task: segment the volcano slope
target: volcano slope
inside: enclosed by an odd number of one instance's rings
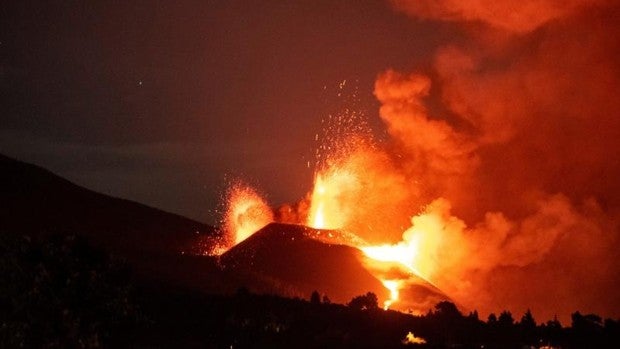
[[[211,281],[219,276],[219,271],[213,259],[201,256],[206,246],[215,244],[218,237],[215,229],[208,225],[135,202],[108,196],[79,186],[41,167],[0,155],[0,236],[11,234],[44,239],[49,236],[72,235],[83,237],[92,245],[127,261],[138,275],[158,283],[162,282],[176,286],[213,290],[204,285],[221,287],[224,282],[206,282],[204,275],[208,275]]]
[[[391,295],[377,276],[389,273],[393,275],[398,274],[405,286],[401,293],[407,298],[400,304],[407,309],[399,307],[395,309],[418,312],[425,311],[440,301],[449,299],[440,290],[412,274],[399,270],[394,266],[376,262],[370,263],[359,249],[347,245],[335,243],[333,237],[339,232],[313,229],[306,226],[277,223],[271,223],[229,250],[220,257],[220,263],[223,270],[234,282],[242,283],[252,291],[260,293],[271,293],[295,297],[308,297],[314,290],[326,295],[333,301],[344,304],[355,296],[369,292],[375,293],[381,302]]]

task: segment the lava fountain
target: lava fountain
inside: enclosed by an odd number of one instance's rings
[[[315,183],[312,193],[307,225],[319,229],[341,229],[346,226],[347,222],[350,218],[349,212],[352,208],[348,206],[346,198],[350,193],[358,191],[360,186],[357,174],[345,168],[333,168],[322,173],[318,173],[315,177]]]
[[[372,187],[376,182],[373,177],[373,169],[368,166],[373,164],[373,156],[377,153],[358,140],[359,147],[349,146],[350,152],[340,152],[332,155],[317,172],[314,177],[314,186],[310,196],[310,204],[306,225],[319,229],[335,229],[355,234],[358,233],[357,227],[365,224],[369,226],[371,221],[382,222],[375,217],[385,217],[377,210],[381,209],[376,205],[368,205],[368,201],[373,197],[373,191],[385,196],[387,193]],[[421,260],[425,255],[419,253],[420,240],[430,234],[415,234],[409,238],[393,244],[385,244],[373,245],[364,241],[354,246],[362,251],[365,257],[374,262],[368,264],[367,268],[384,286],[389,292],[390,297],[383,302],[386,310],[399,300],[400,291],[407,286],[410,277],[419,278],[427,281],[429,275],[423,275],[420,271],[419,265],[425,266],[433,262]],[[400,270],[397,276],[386,273],[384,269],[396,269]],[[427,224],[425,228],[431,227]]]
[[[225,204],[226,208],[223,220],[225,231],[228,237],[229,243],[229,247],[238,244],[269,223],[273,222],[273,212],[265,200],[250,186],[241,182],[235,182],[227,191]]]
[[[307,225],[320,229],[345,229],[348,218],[346,214],[346,202],[342,202],[343,192],[347,186],[351,187],[356,184],[360,175],[349,171],[341,171],[337,169],[331,169],[324,173],[320,173],[315,176],[315,186],[311,196],[311,202]],[[415,264],[417,255],[418,239],[414,239],[391,245],[371,245],[364,243],[354,246],[362,251],[366,257],[376,262],[390,263],[401,269],[405,269],[407,273],[400,273],[405,276],[401,278],[395,278],[371,267],[368,267],[369,272],[379,279],[384,286],[389,292],[389,298],[384,301],[384,309],[388,309],[395,303],[399,301],[400,290],[405,287],[408,275],[421,276]]]

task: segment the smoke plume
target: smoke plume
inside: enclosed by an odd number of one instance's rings
[[[569,1],[407,1],[393,0],[395,8],[419,19],[454,22],[463,27],[470,39],[468,43],[448,43],[436,52],[430,67],[412,72],[384,71],[376,80],[375,95],[382,104],[380,114],[391,137],[387,149],[399,173],[412,188],[408,193],[412,207],[424,207],[411,220],[411,226],[403,235],[404,240],[418,239],[421,243],[419,271],[463,305],[489,313],[508,308],[515,313],[523,312],[529,307],[542,318],[551,318],[555,314],[566,320],[571,311],[597,312],[606,316],[620,317],[620,297],[616,291],[620,285],[618,258],[620,203],[620,65],[617,57],[620,52],[620,5],[604,1],[573,0]],[[442,108],[434,108],[432,101],[438,101]]]

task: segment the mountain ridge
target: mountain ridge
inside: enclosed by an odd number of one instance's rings
[[[0,231],[30,234],[76,233],[83,235],[96,244],[114,251],[127,252],[138,250],[150,253],[161,253],[166,254],[190,251],[196,248],[195,242],[198,236],[204,235],[211,236],[215,235],[215,228],[193,220],[130,200],[109,196],[80,186],[42,167],[14,159],[0,153],[0,204],[3,208],[0,212]]]

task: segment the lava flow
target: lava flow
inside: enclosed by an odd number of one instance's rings
[[[386,310],[395,302],[399,300],[399,290],[401,286],[401,282],[398,280],[382,280],[383,285],[390,291],[390,298],[384,301],[384,309]]]
[[[310,208],[306,225],[319,229],[335,229],[346,230],[350,229],[348,211],[357,205],[350,199],[358,197],[354,194],[366,192],[363,182],[364,169],[352,166],[352,162],[345,158],[333,163],[344,164],[344,166],[328,168],[316,174],[314,187],[311,197]],[[354,246],[362,251],[366,257],[376,262],[390,263],[391,268],[405,269],[404,272],[399,273],[400,277],[396,278],[392,275],[387,275],[376,268],[368,266],[368,270],[379,280],[389,292],[389,298],[383,301],[384,309],[387,309],[399,300],[400,290],[406,286],[408,277],[412,274],[426,280],[426,276],[421,274],[417,268],[419,239],[423,235],[418,235],[416,238],[391,245],[390,244],[372,245],[364,242]]]

